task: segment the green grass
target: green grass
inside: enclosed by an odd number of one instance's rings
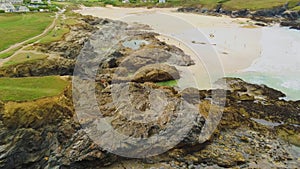
[[[167,2],[163,4],[158,4],[157,1],[144,3],[144,2],[137,0],[137,2],[135,3],[126,3],[124,4],[117,0],[74,0],[73,3],[80,4],[80,3],[86,6],[102,6],[106,4],[111,4],[115,6],[132,7],[142,7],[140,6],[149,7],[177,7],[181,6],[186,7],[204,7],[210,9],[211,9],[215,8],[218,4],[222,4],[225,9],[235,10],[244,9],[256,10],[261,9],[266,9],[281,6],[287,4],[285,3],[289,3],[289,8],[294,8],[300,1],[298,0],[247,0],[249,1],[243,0],[167,0]]]
[[[69,18],[64,20],[61,18],[57,21],[56,26],[56,28],[53,28],[47,35],[40,39],[39,43],[44,44],[49,44],[49,43],[61,40],[64,36],[66,34],[70,32],[70,30],[69,26],[77,24],[79,22],[74,18]]]
[[[166,86],[173,87],[178,86],[177,81],[178,80],[171,80],[169,81],[159,82],[155,83],[160,86]]]
[[[8,61],[3,64],[3,66],[7,66],[16,65],[21,63],[30,62],[43,59],[47,58],[48,56],[44,54],[38,54],[27,52],[29,53],[20,53],[16,55],[11,57]]]
[[[293,8],[290,10],[296,11],[300,11],[300,6],[298,6]]]
[[[16,43],[24,41],[32,37],[36,36],[40,34],[50,25],[54,18],[55,17],[49,17],[54,14],[46,13],[33,13],[21,14],[17,14],[13,13],[15,14],[1,14],[0,17],[0,35],[1,39],[0,44],[0,51],[1,51]]]
[[[240,9],[246,9],[255,10],[264,9],[268,9],[276,7],[285,5],[287,2],[291,3],[291,5],[290,7],[297,2],[300,2],[299,0],[251,0],[247,1],[243,0],[230,0],[224,3],[223,4],[224,8],[229,9],[235,10]]]
[[[18,48],[13,49],[7,52],[0,54],[0,59],[4,59],[9,57],[15,53],[15,52],[21,48],[22,47],[18,47]]]
[[[60,94],[65,88],[68,84],[68,82],[64,80],[57,76],[48,76],[44,77],[38,77],[16,78],[0,78],[0,100],[7,101],[28,101],[37,99],[41,98],[54,96]]]

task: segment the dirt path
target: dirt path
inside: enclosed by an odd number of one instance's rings
[[[0,54],[7,52],[13,49],[21,46],[30,41],[40,37],[44,35],[55,26],[56,21],[58,17],[58,13],[57,15],[56,13],[55,18],[50,26],[49,26],[43,31],[44,32],[40,34],[24,41],[19,43],[17,43],[4,50],[0,52]]]
[[[3,59],[0,60],[0,67],[2,67],[4,63],[8,62],[12,57],[21,53],[28,53],[39,54],[43,54],[48,56],[48,59],[58,58],[59,56],[59,54],[57,53],[45,53],[34,50],[24,50],[28,47],[33,45],[31,44],[24,46],[20,49],[14,53],[14,54],[7,58]]]
[[[4,50],[0,52],[0,54],[4,53],[19,47],[22,46],[23,46],[23,47],[15,52],[14,54],[9,57],[4,59],[0,59],[0,67],[2,67],[2,66],[5,62],[9,61],[10,58],[15,55],[21,53],[25,52],[29,52],[38,53],[37,51],[33,51],[23,50],[26,48],[30,46],[32,46],[32,44],[29,44],[24,46],[22,45],[26,44],[26,43],[37,38],[39,38],[45,35],[52,29],[55,27],[56,23],[57,20],[60,15],[60,14],[64,13],[64,9],[62,10],[61,10],[55,14],[55,18],[51,24],[51,25],[46,28],[43,32],[43,33],[40,34],[24,41],[19,43],[17,43]],[[52,55],[51,57],[53,57]]]

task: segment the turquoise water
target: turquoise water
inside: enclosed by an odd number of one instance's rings
[[[123,42],[123,46],[126,47],[133,49],[131,50],[136,50],[140,49],[141,45],[145,45],[149,44],[149,42],[145,40],[129,40],[131,41],[127,41]]]
[[[287,95],[286,100],[300,100],[300,32],[296,30],[291,30],[287,28],[277,27],[271,27],[263,28],[262,32],[262,36],[260,41],[261,49],[261,55],[257,60],[253,62],[251,66],[238,73],[230,74],[229,76],[239,77],[250,83],[263,84],[275,89],[281,91]]]
[[[300,100],[300,79],[296,78],[300,75],[295,75],[291,74],[283,75],[269,73],[257,72],[242,72],[244,73],[231,74],[227,76],[232,77],[238,77],[248,82],[256,84],[264,84],[270,87],[280,91],[286,94],[287,95],[286,100]]]

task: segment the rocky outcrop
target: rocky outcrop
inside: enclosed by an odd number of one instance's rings
[[[82,17],[82,16],[77,19],[80,20],[80,19],[85,22],[83,22],[77,21],[80,23],[75,25],[70,26],[70,32],[65,35],[62,40],[55,42],[50,43],[52,44],[38,44],[38,46],[42,52],[48,53],[49,51],[53,52],[58,53],[64,58],[69,59],[75,59],[78,55],[82,48],[84,44],[91,35],[94,32],[98,29],[95,24],[99,24],[100,25],[108,23],[109,21],[105,19],[98,19],[94,17],[88,16]]]
[[[89,90],[95,89],[96,102],[101,114],[92,113],[88,116],[82,116],[75,111],[74,107],[77,95],[73,93],[70,86],[63,93],[58,96],[27,102],[0,102],[0,168],[72,168],[77,169],[100,168],[118,168],[123,167],[136,168],[149,167],[182,168],[289,168],[299,168],[299,147],[300,102],[286,101],[280,98],[286,96],[281,92],[270,88],[264,85],[255,85],[236,78],[226,78],[216,82],[220,89],[200,90],[193,88],[181,89],[177,87],[165,86],[159,86],[155,81],[169,80],[168,72],[180,79],[180,74],[175,67],[184,63],[191,63],[191,59],[174,46],[163,44],[150,34],[144,35],[138,32],[128,34],[125,30],[133,26],[117,21],[109,21],[86,42],[78,57],[85,59],[83,63],[77,63],[83,74],[75,74],[75,78],[82,78],[81,85],[88,83],[89,71],[83,66],[89,66],[91,73],[97,73],[95,83]],[[134,144],[124,144],[120,143],[107,149],[98,145],[90,134],[97,135],[97,124],[100,117],[104,119],[111,128],[120,133],[128,138],[150,138],[160,133],[166,141],[158,145],[145,141],[145,145],[152,145],[150,149],[137,149]],[[136,154],[144,155],[149,152],[158,152],[174,141],[179,142],[162,154],[140,159],[132,159],[122,157],[110,152],[126,148],[129,155]],[[130,50],[122,46],[122,40],[110,37],[129,37],[130,39],[148,37],[149,44],[136,51]],[[180,138],[175,134],[168,133],[169,125],[173,126],[173,132],[181,132],[186,126],[190,127],[187,133]],[[117,139],[107,135],[99,141],[111,144]],[[89,106],[90,110],[94,108],[88,100],[82,100],[81,106]],[[137,60],[141,63],[133,69],[123,65],[132,64]],[[157,51],[161,51],[162,55],[151,55]],[[121,77],[128,79],[123,81],[113,79]],[[106,45],[112,49],[108,51],[101,45]],[[211,134],[205,129],[214,129]],[[223,113],[220,118],[220,112],[223,108]],[[220,83],[225,80],[227,85]],[[212,123],[220,119],[219,123]],[[101,130],[107,128],[99,126]],[[156,57],[158,63],[153,61]],[[141,58],[145,58],[145,64]],[[81,94],[86,95],[85,90]],[[191,64],[182,64],[186,66]]]
[[[213,15],[227,15],[234,18],[238,17],[245,18],[250,18],[257,21],[264,22],[268,24],[273,22],[277,22],[281,23],[282,26],[287,26],[291,28],[292,29],[299,29],[299,25],[297,20],[299,20],[300,18],[300,11],[290,11],[288,8],[288,4],[270,9],[264,9],[253,11],[247,9],[235,10],[230,10],[224,9],[222,8],[222,4],[220,4],[214,9],[209,10],[205,8],[192,7],[188,7],[180,8],[176,11],[180,12],[184,12],[195,13]],[[256,24],[259,25],[261,24]]]
[[[137,71],[133,76],[132,82],[133,81],[142,83],[145,82],[159,82],[173,80],[179,79],[180,77],[178,70],[173,66],[170,66],[166,64],[149,64],[151,65],[147,65],[137,70]]]
[[[300,30],[300,21],[284,21],[279,24],[282,26],[287,26],[293,29],[295,29]]]
[[[214,133],[206,143],[198,142],[199,133],[203,127],[212,104],[209,100],[212,91],[200,91],[196,89],[187,89],[182,93],[175,90],[171,87],[158,86],[152,83],[131,83],[131,96],[130,104],[140,111],[136,113],[130,112],[131,108],[123,105],[122,96],[116,96],[120,101],[113,100],[113,96],[110,92],[112,88],[117,89],[112,85],[98,93],[99,105],[105,117],[112,118],[111,124],[118,132],[135,137],[149,137],[165,128],[167,123],[172,123],[174,114],[180,98],[197,98],[189,102],[199,106],[199,118],[195,118],[194,125],[188,135],[174,148],[161,155],[134,161],[149,166],[167,166],[171,168],[194,167],[206,167],[210,166],[219,167],[253,167],[259,168],[264,166],[272,168],[276,167],[297,168],[297,155],[293,153],[298,150],[289,143],[296,144],[299,136],[299,125],[300,118],[298,112],[300,107],[299,103],[279,100],[277,92],[264,86],[253,85],[238,79],[231,78],[226,81],[236,86],[227,88],[227,97],[222,119]],[[38,100],[33,102],[17,103],[6,103],[0,113],[1,155],[0,164],[1,168],[101,168],[108,165],[117,168],[117,164],[124,163],[128,160],[105,151],[91,140],[74,118],[74,111],[72,107],[70,88],[60,96]],[[256,99],[239,99],[241,90],[248,93]],[[146,124],[139,122],[140,117],[148,117],[153,120]],[[154,116],[160,109],[164,111],[163,116]],[[119,84],[117,90],[122,90],[124,84]],[[161,106],[168,104],[168,108],[163,110]],[[156,93],[149,92],[154,88]],[[154,100],[147,100],[153,96]],[[277,124],[272,126],[268,123]]]
[[[5,67],[0,68],[0,77],[21,77],[40,76],[59,75],[63,76],[66,75],[72,75],[73,73],[74,68],[75,64],[75,60],[60,58],[54,58],[52,59],[46,59],[40,60],[33,62],[29,62],[16,65],[13,65]]]

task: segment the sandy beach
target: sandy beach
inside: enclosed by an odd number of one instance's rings
[[[154,31],[169,37],[175,37],[173,38],[166,38],[163,40],[170,44],[173,44],[179,47],[184,43],[187,45],[182,49],[186,51],[186,53],[191,54],[190,50],[185,49],[187,48],[191,48],[196,51],[202,51],[196,53],[198,57],[203,58],[212,53],[206,49],[210,48],[214,49],[220,60],[226,73],[230,73],[241,70],[250,66],[253,61],[260,56],[260,47],[258,43],[261,37],[259,28],[255,29],[243,28],[244,25],[249,25],[250,19],[233,19],[226,16],[221,17],[207,16],[193,14],[177,13],[174,8],[151,8],[153,9],[139,8],[97,7],[92,8],[86,7],[81,8],[83,9],[76,11],[85,15],[90,15],[99,17],[120,20],[130,22],[137,22],[146,24],[151,26]],[[191,42],[194,41],[198,43],[197,46]]]
[[[174,8],[156,8],[150,9],[142,8],[94,7],[95,8],[83,7],[83,9],[76,11],[84,15],[90,15],[98,17],[125,21],[128,22],[136,22],[146,24],[152,28],[154,32],[161,34],[158,38],[163,41],[169,44],[174,45],[180,48],[190,55],[196,63],[197,65],[190,67],[192,74],[197,74],[198,78],[197,83],[200,83],[201,88],[210,88],[210,81],[213,81],[227,74],[242,70],[250,66],[253,61],[259,57],[260,46],[252,41],[259,41],[260,29],[248,29],[242,28],[243,24],[249,24],[249,19],[234,19],[224,16],[225,17],[204,16],[193,14],[176,13]],[[247,53],[242,55],[242,52]]]
[[[272,87],[285,92],[288,95],[292,95],[291,99],[299,99],[300,91],[300,87],[295,80],[295,74],[299,74],[300,54],[300,50],[295,46],[299,45],[299,35],[292,31],[275,25],[270,27],[258,27],[254,26],[254,21],[242,18],[232,18],[225,16],[220,17],[176,12],[174,8],[154,8],[150,9],[142,8],[95,7],[83,7],[75,12],[85,15],[90,15],[102,18],[106,18],[128,22],[136,22],[149,25],[154,31],[162,35],[157,37],[162,41],[180,48],[190,55],[197,64],[189,69],[193,76],[197,76],[197,83],[200,83],[200,88],[210,88],[213,81],[224,76],[230,76],[241,77],[252,83],[266,84]],[[289,58],[288,60],[283,58]]]

